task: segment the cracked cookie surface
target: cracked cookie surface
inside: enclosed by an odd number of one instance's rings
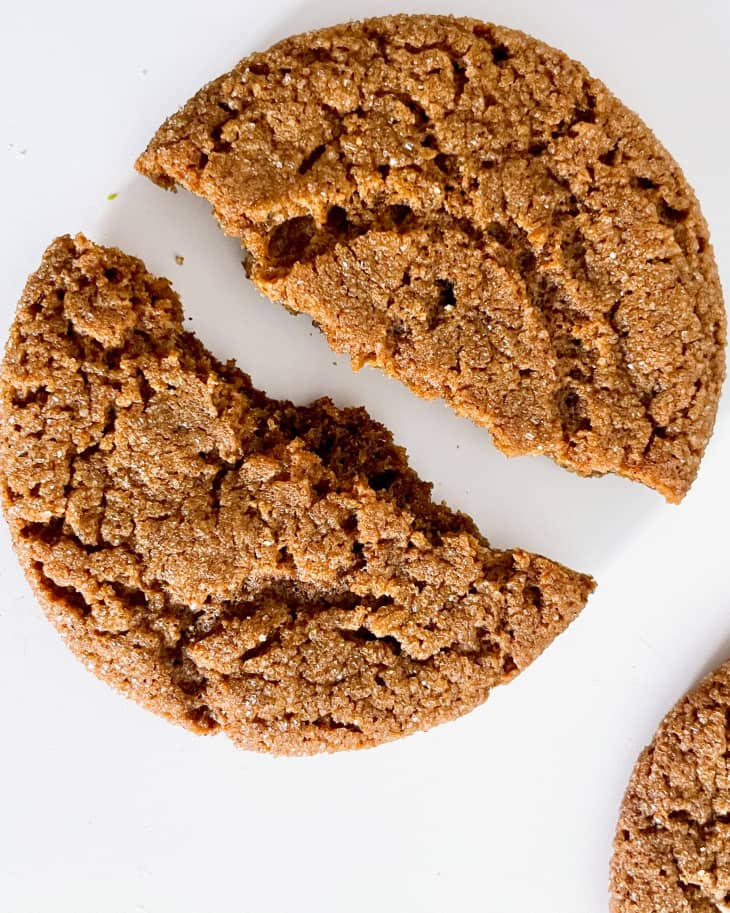
[[[730,663],[725,663],[678,703],[663,720],[650,746],[639,757],[624,799],[616,833],[611,871],[611,913],[726,913],[730,908],[730,741]]]
[[[509,455],[542,453],[580,474],[617,473],[641,481],[675,502],[681,500],[694,479],[713,426],[724,371],[725,311],[707,228],[694,195],[675,162],[645,125],[577,62],[522,33],[467,19],[404,15],[353,23],[294,37],[249,57],[201,91],[161,127],[137,162],[138,169],[165,188],[179,184],[209,200],[225,232],[243,239],[250,277],[266,295],[314,318],[335,350],[349,353],[356,368],[367,362],[381,367],[427,398],[437,396],[490,431],[497,446]]]
[[[149,275],[140,260],[78,238],[61,237],[50,246],[21,298],[0,374],[0,472],[3,506],[23,568],[47,613],[76,654],[97,674],[145,706],[199,732],[222,731],[243,747],[292,754],[370,746],[451,719],[484,702],[491,688],[510,679],[533,660],[578,614],[593,586],[592,579],[525,551],[492,550],[469,518],[431,501],[430,485],[419,480],[388,431],[360,409],[338,409],[326,398],[304,407],[266,398],[234,364],[219,364],[183,326],[181,304],[167,281]]]

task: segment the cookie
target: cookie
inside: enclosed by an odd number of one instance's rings
[[[730,742],[730,663],[725,663],[678,703],[662,721],[652,743],[639,757],[624,799],[617,828],[611,871],[611,913],[722,913],[730,909],[730,784],[727,749]]]
[[[582,475],[618,473],[659,490],[671,503],[681,500],[694,479],[713,426],[724,370],[725,310],[705,219],[677,164],[645,125],[577,62],[525,34],[469,19],[401,15],[348,24],[294,37],[243,60],[230,72],[206,86],[160,128],[137,163],[138,170],[164,187],[182,186],[208,199],[225,232],[243,239],[248,272],[261,291],[293,311],[310,313],[336,351],[349,353],[354,366],[376,364],[425,397],[441,397],[457,412],[486,427],[506,455],[544,454]]]
[[[22,566],[47,613],[73,650],[95,673],[143,705],[198,732],[223,731],[242,747],[292,754],[370,746],[456,717],[484,701],[493,686],[508,681],[533,660],[577,615],[594,585],[592,579],[528,552],[492,550],[469,518],[434,502],[388,431],[360,409],[338,409],[326,398],[304,407],[266,398],[233,363],[219,364],[183,326],[181,304],[167,281],[151,276],[139,260],[78,238],[61,237],[50,246],[21,298],[0,374],[0,471],[3,507]]]

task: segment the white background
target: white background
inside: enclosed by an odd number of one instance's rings
[[[452,415],[440,402],[425,403],[371,369],[354,375],[305,318],[294,318],[257,295],[243,277],[237,244],[221,235],[203,203],[184,193],[166,194],[133,173],[132,163],[160,122],[203,84],[247,54],[289,34],[351,17],[401,11],[461,12],[524,29],[579,58],[647,121],[679,160],[704,205],[726,288],[730,288],[729,0],[612,0],[497,0],[403,3],[325,0],[68,2],[27,0],[3,5],[0,15],[0,200],[0,331],[4,337],[25,279],[54,235],[82,230],[93,240],[119,245],[174,281],[195,329],[219,357],[234,357],[268,393],[302,402],[327,393],[340,404],[364,404],[407,447],[416,470],[435,483],[435,495],[472,514],[495,546],[525,546],[595,575],[600,587],[577,622],[515,683],[494,693],[485,706],[453,724],[368,752],[303,759],[276,759],[237,751],[223,738],[198,739],[139,709],[97,681],[71,656],[43,617],[16,564],[4,524],[0,524],[0,912],[19,913],[438,913],[479,910],[488,913],[603,913],[607,905],[607,868],[617,808],[633,762],[664,713],[689,686],[730,654],[729,519],[730,398],[726,397],[697,482],[681,507],[666,506],[658,495],[617,477],[585,481],[535,457],[508,461],[494,449],[487,433]]]

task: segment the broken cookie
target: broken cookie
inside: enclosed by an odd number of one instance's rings
[[[693,482],[713,426],[724,371],[725,312],[708,230],[694,194],[676,163],[647,127],[578,62],[522,33],[466,18],[399,15],[338,26],[291,38],[251,56],[203,89],[161,127],[137,162],[138,170],[166,188],[181,185],[209,200],[224,231],[243,240],[249,274],[260,290],[293,311],[310,313],[336,351],[349,353],[356,368],[370,362],[397,377],[423,397],[441,397],[458,412],[485,426],[506,455],[544,454],[584,476],[612,472],[640,481],[678,503]]]
[[[291,755],[371,746],[456,717],[483,702],[492,687],[508,681],[529,664],[577,615],[594,585],[592,579],[528,552],[493,550],[469,518],[434,502],[387,431],[360,409],[337,409],[327,398],[303,407],[265,397],[233,363],[220,364],[183,325],[181,304],[167,281],[149,275],[141,261],[78,236],[56,239],[21,297],[0,373],[0,472],[3,506],[17,552],[34,591],[69,646],[96,674],[150,709],[198,732],[222,731],[243,747]]]

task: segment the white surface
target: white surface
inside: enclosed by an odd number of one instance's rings
[[[679,509],[635,484],[614,478],[584,481],[540,459],[505,460],[485,434],[438,403],[424,403],[372,370],[353,375],[346,360],[334,357],[310,323],[264,301],[243,278],[237,244],[221,236],[203,203],[186,194],[166,194],[132,173],[132,162],[161,121],[201,85],[248,53],[288,34],[352,17],[407,10],[471,14],[527,30],[582,60],[649,123],[679,160],[704,203],[726,288],[730,288],[730,192],[727,107],[729,0],[588,2],[579,0],[412,3],[318,0],[87,3],[27,0],[5,5],[0,20],[0,181],[2,190],[0,332],[4,338],[25,279],[54,235],[82,230],[95,241],[116,244],[144,258],[152,271],[171,276],[198,333],[219,356],[234,357],[267,392],[304,402],[326,392],[340,404],[362,403],[407,446],[416,470],[435,482],[436,495],[471,513],[495,545],[529,547],[596,576],[600,587],[582,616],[531,669],[474,713],[448,726],[364,753],[285,761],[236,751],[224,738],[198,739],[142,711],[94,679],[66,650],[34,601],[13,557],[4,523],[0,525],[0,692],[4,698],[0,758],[0,911],[11,913],[391,913],[480,910],[489,913],[604,913],[607,865],[617,809],[631,766],[663,714],[699,676],[730,654],[728,559],[730,399],[725,399],[698,481]]]

